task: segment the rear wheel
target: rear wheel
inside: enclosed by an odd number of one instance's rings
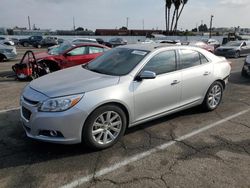
[[[223,87],[221,83],[217,81],[213,83],[208,90],[208,91],[203,102],[203,109],[206,111],[212,111],[216,109],[218,107],[221,102],[223,94]]]
[[[113,105],[105,105],[95,110],[89,117],[86,121],[86,122],[83,129],[83,133],[82,135],[84,143],[89,147],[90,147],[94,149],[104,149],[109,147],[115,144],[125,132],[127,120],[124,111],[117,106]]]
[[[235,56],[233,57],[238,58],[240,57],[240,53],[241,52],[237,51],[235,52]]]

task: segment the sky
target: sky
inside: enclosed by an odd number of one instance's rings
[[[94,30],[97,29],[112,29],[119,28],[126,25],[127,17],[129,29],[143,29],[143,19],[144,21],[144,29],[165,29],[165,0],[1,0],[0,13],[0,27],[4,27],[11,28],[15,26],[24,27],[28,27],[27,17],[30,16],[31,21],[31,25],[35,24],[37,28],[46,29],[50,29],[54,30],[59,29],[73,29],[73,16],[75,19],[75,23],[76,27],[81,27]],[[210,16],[214,14],[213,27],[235,27],[250,28],[249,14],[250,6],[250,0],[189,0],[180,19],[178,28],[183,30],[195,28],[197,24],[205,23],[209,26]]]

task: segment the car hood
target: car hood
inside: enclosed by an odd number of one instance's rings
[[[42,77],[35,80],[30,83],[30,87],[37,91],[41,92],[49,97],[57,97],[76,94],[81,93],[87,92],[99,89],[113,85],[117,84],[119,81],[119,77],[117,76],[113,76],[105,75],[93,72],[85,69],[81,66],[77,66],[75,67],[74,67],[55,72]]]

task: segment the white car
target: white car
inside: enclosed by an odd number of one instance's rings
[[[2,61],[7,60],[13,59],[17,57],[17,52],[15,47],[13,46],[6,45],[4,44],[0,44],[0,62],[4,62]]]
[[[28,137],[43,141],[56,143],[71,144],[83,142],[90,147],[97,149],[103,149],[111,146],[119,140],[127,128],[170,114],[199,105],[202,105],[205,110],[210,111],[215,110],[220,104],[227,81],[230,74],[231,67],[226,59],[218,57],[207,51],[199,48],[175,45],[149,44],[138,44],[121,46],[111,49],[88,64],[84,66],[77,66],[53,73],[32,81],[23,91],[21,98],[21,116],[24,129]]]
[[[11,45],[9,46],[14,46],[15,44],[12,40],[6,37],[0,37],[0,44]]]

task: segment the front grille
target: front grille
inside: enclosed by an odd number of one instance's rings
[[[28,99],[25,97],[23,97],[24,101],[25,101],[30,104],[32,105],[36,105],[40,102],[39,101],[35,101]]]
[[[22,107],[22,113],[23,117],[27,120],[30,120],[31,115],[31,111],[27,109],[24,107]]]

